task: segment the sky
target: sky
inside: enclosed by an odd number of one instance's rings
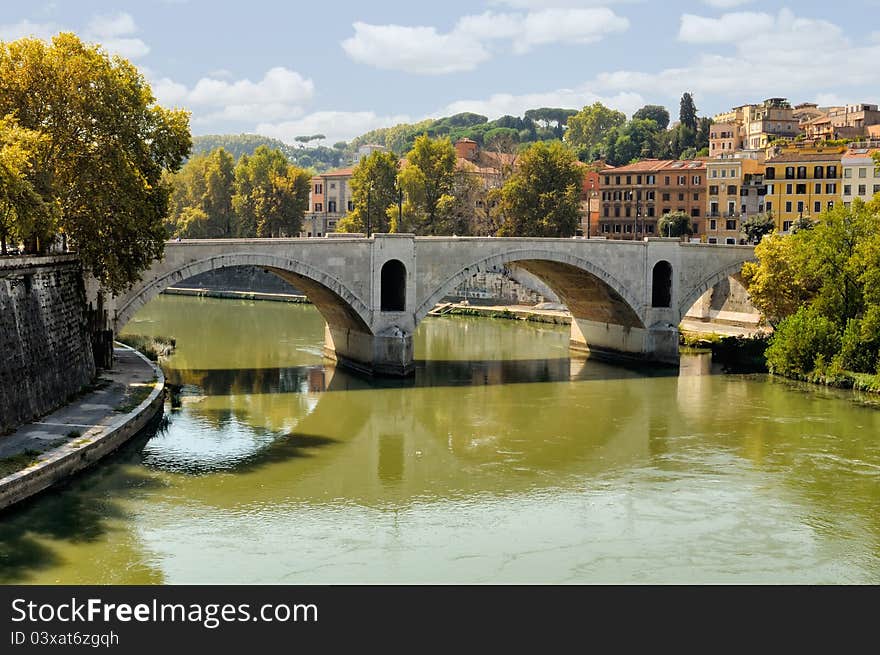
[[[544,106],[579,108],[598,100],[629,115],[644,104],[662,104],[677,118],[680,93],[691,91],[701,115],[711,115],[737,105],[777,96],[822,105],[880,101],[880,0],[817,2],[807,0],[496,0],[283,2],[206,0],[0,0],[0,41],[29,36],[48,38],[60,31],[70,31],[132,61],[142,70],[161,105],[190,109],[193,134],[254,132],[292,143],[297,135],[324,134],[328,145],[377,128],[470,110],[493,118]]]

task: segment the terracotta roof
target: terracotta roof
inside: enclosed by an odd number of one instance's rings
[[[661,170],[667,164],[672,162],[672,160],[647,159],[631,164],[614,168],[614,174],[622,173],[654,171]]]
[[[850,150],[843,155],[842,159],[862,160],[867,158],[868,159],[872,158],[875,153],[880,153],[880,148],[859,148],[857,149]]]
[[[348,167],[325,172],[320,174],[315,177],[344,177],[353,175],[354,168],[352,167]]]

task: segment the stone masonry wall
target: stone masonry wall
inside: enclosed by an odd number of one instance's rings
[[[0,259],[0,434],[22,423],[30,421],[56,408],[93,380],[95,373],[95,363],[87,325],[85,295],[80,265],[74,255],[62,256]]]

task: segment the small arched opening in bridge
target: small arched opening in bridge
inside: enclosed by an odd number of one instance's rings
[[[652,273],[652,285],[651,289],[652,301],[652,307],[659,308],[667,308],[671,306],[672,292],[672,265],[667,261],[661,260],[654,265]]]
[[[380,278],[381,282],[381,289],[380,308],[382,312],[404,312],[406,305],[406,292],[407,274],[405,265],[397,259],[390,259],[382,266]]]
[[[752,303],[742,278],[741,263],[717,271],[703,280],[685,295],[680,307],[681,316],[685,320],[731,324],[752,330],[757,330],[761,319],[760,311]]]

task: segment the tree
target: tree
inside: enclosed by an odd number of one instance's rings
[[[407,228],[419,234],[437,235],[445,233],[443,223],[445,217],[442,210],[450,205],[453,193],[456,158],[454,149],[449,139],[432,139],[425,134],[416,139],[413,149],[407,154],[406,164],[399,173],[399,182],[407,198],[405,219]],[[404,226],[395,226],[398,230]]]
[[[218,148],[208,156],[205,167],[205,190],[202,205],[205,212],[211,219],[216,227],[213,231],[225,237],[232,237],[233,215],[234,165],[233,157],[222,148]]]
[[[51,206],[46,204],[34,187],[32,180],[34,172],[33,162],[39,155],[38,150],[45,145],[46,139],[38,132],[21,128],[11,116],[0,118],[0,254],[7,255],[9,242],[17,243],[22,240],[47,240],[52,233],[56,217]]]
[[[47,140],[33,164],[32,186],[46,204],[57,208],[57,225],[76,250],[84,266],[110,291],[119,292],[131,285],[145,268],[162,255],[166,236],[163,222],[168,213],[169,189],[163,182],[163,172],[178,170],[191,147],[188,113],[158,106],[145,79],[131,63],[119,57],[111,57],[98,46],[86,45],[72,33],[60,33],[50,43],[30,38],[0,44],[0,116],[14,114],[20,127],[38,132]]]
[[[556,141],[535,143],[523,152],[519,160],[517,169],[506,182],[500,193],[504,212],[504,222],[498,234],[504,236],[569,237],[575,234],[580,218],[580,197],[584,172],[573,152],[561,143]]]
[[[303,216],[308,207],[310,183],[310,175],[306,171],[289,164],[284,172],[270,171],[267,183],[258,185],[252,192],[252,200],[256,222],[256,237],[272,237],[291,236],[297,234],[301,228]]]
[[[389,232],[390,228],[388,210],[398,203],[398,160],[392,152],[375,151],[363,159],[355,168],[350,182],[354,207],[337,225],[337,232],[367,232],[368,225],[371,232]]]
[[[658,220],[658,232],[661,237],[678,237],[692,234],[692,226],[691,217],[686,213],[682,211],[673,211],[665,214]]]
[[[775,228],[775,222],[770,214],[760,213],[748,216],[742,223],[741,228],[741,232],[749,244],[758,244],[764,236],[773,232]]]
[[[670,120],[670,116],[668,111],[664,106],[648,104],[636,111],[632,117],[633,119],[644,120],[653,120],[657,125],[660,130],[664,130],[668,127]]]
[[[880,198],[866,204],[857,198],[850,207],[840,206],[822,213],[813,228],[786,235],[774,234],[764,238],[756,248],[757,263],[747,263],[742,271],[751,299],[770,322],[778,326],[772,342],[773,370],[777,372],[805,374],[823,370],[827,366],[839,371],[875,372],[880,364],[880,276]]]
[[[259,146],[250,157],[244,155],[239,159],[234,172],[234,194],[232,199],[235,216],[233,230],[234,236],[247,238],[256,237],[260,219],[257,215],[256,201],[258,189],[270,187],[272,177],[285,176],[290,165],[283,153],[279,150],[271,150],[266,146]]]
[[[681,124],[696,133],[698,126],[697,108],[690,92],[684,92],[680,101],[680,108],[679,119]]]
[[[606,161],[613,165],[618,166],[627,164],[634,160],[653,157],[658,129],[656,122],[651,119],[634,119],[619,127],[610,128],[600,148],[601,153]]]
[[[612,128],[622,126],[626,121],[626,116],[621,112],[610,109],[599,102],[595,102],[594,104],[583,108],[580,112],[568,118],[567,127],[564,138],[582,157],[587,156],[602,142],[606,135]]]

